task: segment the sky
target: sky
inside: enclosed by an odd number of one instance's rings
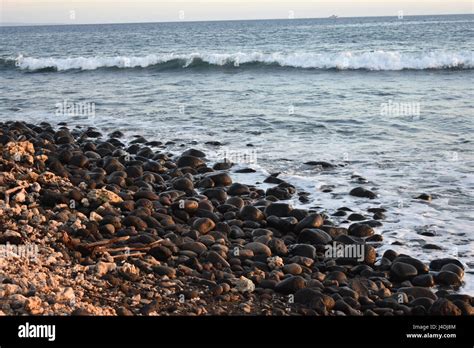
[[[474,13],[474,0],[292,0],[155,0],[0,0],[0,23],[5,24],[11,23],[34,24],[74,24],[148,22],[179,21],[231,20],[242,19],[301,18],[323,18],[335,14],[342,17],[377,16],[397,16],[401,10],[404,16],[417,15]]]

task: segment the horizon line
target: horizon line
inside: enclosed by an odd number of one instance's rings
[[[68,26],[91,25],[111,25],[134,24],[149,24],[194,23],[219,22],[235,22],[242,21],[287,20],[297,20],[326,19],[336,21],[339,19],[362,18],[397,18],[397,15],[386,15],[384,16],[343,16],[335,18],[327,17],[312,17],[290,18],[287,17],[283,18],[268,18],[246,19],[222,19],[200,20],[183,20],[171,21],[139,22],[114,22],[80,23],[22,23],[10,22],[0,23],[0,27],[26,27],[49,26]],[[474,15],[474,13],[438,14],[408,15],[404,15],[402,19],[408,17],[418,17],[441,16]]]

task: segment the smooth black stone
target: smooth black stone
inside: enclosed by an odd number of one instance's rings
[[[366,189],[362,187],[357,187],[353,189],[352,189],[349,194],[353,196],[361,197],[366,198],[372,199],[376,198],[376,194],[371,191]]]
[[[316,229],[305,229],[299,234],[298,239],[298,243],[307,243],[317,245],[324,245],[330,243],[332,240],[331,236],[322,230]]]
[[[267,217],[270,216],[284,217],[289,216],[293,208],[290,205],[286,203],[272,203],[266,207],[264,212]]]

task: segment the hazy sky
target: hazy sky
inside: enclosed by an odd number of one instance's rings
[[[341,16],[396,16],[400,10],[407,15],[473,13],[474,0],[293,0],[166,0],[0,0],[0,23],[68,23],[72,24],[95,23],[139,22],[211,20],[242,19],[327,17],[333,14]]]

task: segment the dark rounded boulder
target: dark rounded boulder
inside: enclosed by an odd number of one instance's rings
[[[414,286],[431,287],[435,286],[434,285],[434,279],[432,275],[430,274],[420,274],[412,279],[411,281]]]
[[[227,192],[229,195],[234,196],[246,195],[250,193],[249,187],[246,185],[238,183],[234,183],[228,188]]]
[[[148,226],[147,225],[140,217],[132,215],[128,215],[123,221],[123,225],[128,226],[132,226],[136,228],[137,230],[141,231],[145,230]]]
[[[309,288],[302,288],[295,293],[294,301],[297,303],[309,306],[311,308],[318,308],[320,302],[322,303],[327,311],[331,311],[336,303],[333,298],[327,295],[323,294],[319,291],[315,289]]]
[[[398,289],[398,292],[402,292],[406,294],[407,296],[411,296],[416,299],[422,297],[424,297],[429,298],[433,300],[437,300],[437,295],[432,292],[429,288],[422,287],[416,286],[412,286],[414,287],[403,287]]]
[[[330,243],[332,240],[331,236],[325,232],[321,230],[317,229],[305,229],[299,234],[298,239],[298,243],[307,243],[315,245],[324,245]]]
[[[188,178],[183,177],[178,179],[173,182],[173,188],[177,190],[186,191],[184,192],[192,191],[194,188],[193,182]]]
[[[352,236],[361,237],[368,237],[374,235],[374,229],[370,226],[366,224],[358,223],[354,223],[349,226],[348,231],[348,235]]]
[[[215,186],[229,186],[232,184],[232,180],[230,176],[227,172],[214,172],[216,173],[211,173],[206,176],[206,177],[210,179],[214,182]]]
[[[307,244],[294,244],[289,252],[293,255],[305,257],[307,257],[313,260],[316,256],[316,249],[313,245]]]
[[[176,164],[179,168],[186,167],[196,168],[200,167],[204,165],[204,163],[200,158],[193,156],[187,155],[185,155],[180,157],[176,163]]]
[[[286,295],[293,294],[297,291],[305,287],[306,283],[306,281],[300,276],[289,276],[289,277],[282,280],[278,283],[276,284],[275,289],[276,292],[281,293]]]
[[[324,221],[323,217],[319,214],[310,214],[304,218],[295,226],[294,230],[297,234],[298,233],[304,229],[307,228],[319,228],[323,225]]]
[[[409,264],[401,262],[397,262],[393,263],[390,269],[390,278],[396,281],[402,281],[410,279],[416,276],[417,276],[418,272],[416,268],[413,266]]]
[[[444,298],[439,298],[432,304],[429,310],[429,314],[431,315],[446,316],[458,316],[462,314],[460,309],[452,302]]]
[[[193,228],[197,230],[201,234],[206,234],[215,228],[215,223],[212,219],[205,217],[204,217],[196,219],[193,224]]]
[[[398,256],[392,261],[397,262],[401,262],[412,265],[413,266],[417,269],[418,273],[421,274],[428,273],[429,269],[428,266],[421,261],[417,259],[407,256]]]
[[[273,254],[280,256],[284,256],[288,254],[288,249],[286,245],[282,239],[276,238],[272,238],[267,244],[268,246],[271,250]]]
[[[452,263],[455,264],[461,268],[464,269],[464,265],[458,260],[453,258],[444,258],[440,259],[437,259],[430,262],[429,268],[432,270],[437,271],[441,270],[441,269],[444,265]]]
[[[265,209],[265,214],[268,218],[268,216],[287,217],[291,212],[293,208],[289,204],[285,203],[270,203]]]
[[[148,251],[148,255],[149,254],[159,261],[167,261],[172,255],[172,251],[164,246],[159,245],[152,248]]]
[[[240,211],[239,215],[242,220],[259,221],[263,220],[265,217],[262,211],[255,207],[250,205],[248,205],[243,207]]]
[[[353,196],[359,197],[372,199],[376,198],[376,194],[369,190],[362,187],[357,187],[353,189],[352,189],[349,194]]]
[[[195,157],[204,158],[205,157],[205,153],[199,150],[191,148],[187,150],[182,153],[182,156],[191,156]]]
[[[224,203],[227,199],[227,195],[226,191],[222,188],[210,188],[203,191],[203,194],[209,198],[210,199],[214,199],[222,203]]]
[[[458,287],[462,285],[462,281],[460,277],[455,273],[450,271],[440,271],[435,277],[435,282],[440,285],[451,286]]]

